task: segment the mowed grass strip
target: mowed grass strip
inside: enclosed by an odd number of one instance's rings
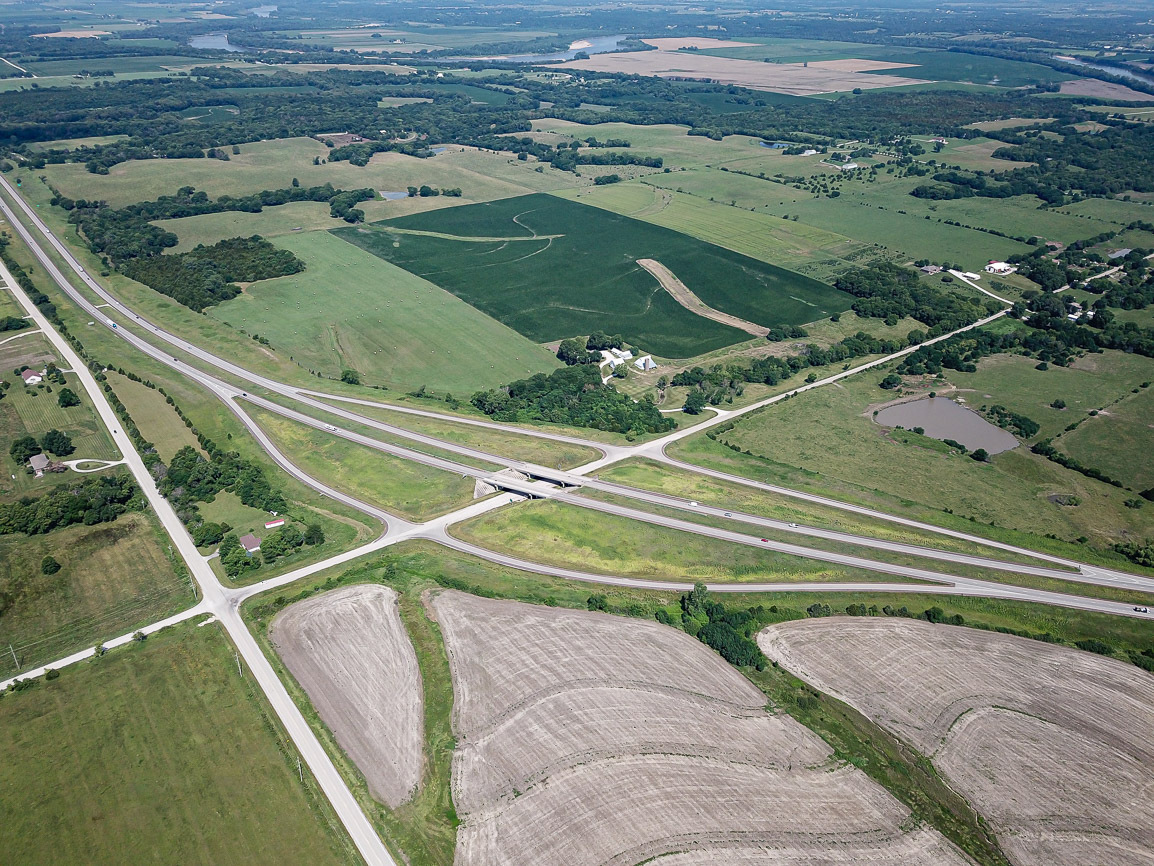
[[[0,700],[0,726],[7,732],[0,745],[0,806],[5,816],[5,861],[14,864],[120,864],[134,862],[239,864],[349,864],[360,862],[307,769],[301,784],[292,748],[247,673],[238,677],[232,649],[216,625],[200,628],[187,623],[116,650],[97,661],[63,670],[59,678]]]
[[[631,520],[588,509],[544,500],[530,500],[483,515],[453,526],[451,534],[482,547],[514,555],[533,562],[602,574],[658,579],[747,582],[850,581],[893,581],[891,576],[844,567]],[[758,531],[752,528],[748,534],[756,539]]]
[[[277,237],[275,243],[299,256],[307,264],[303,273],[252,284],[242,295],[209,311],[212,317],[268,339],[279,353],[308,369],[338,378],[344,368],[358,370],[364,382],[409,390],[421,385],[466,396],[478,390],[561,366],[551,353],[446,291],[325,232],[308,232]]]
[[[35,667],[163,617],[195,602],[187,578],[176,573],[165,552],[159,528],[150,515],[130,512],[111,523],[88,526],[78,525],[35,536],[0,535],[0,646],[13,645],[22,670]],[[57,574],[43,575],[40,562],[51,554],[62,566]],[[10,652],[0,664],[4,677],[17,672]]]
[[[186,446],[193,447],[203,453],[196,438],[160,392],[110,370],[105,374],[116,395],[122,402],[145,439],[153,444],[164,463],[169,463],[178,450]]]
[[[547,195],[535,195],[398,218],[367,229],[338,229],[336,234],[438,284],[534,340],[543,341],[599,330],[623,334],[632,342],[663,357],[690,357],[747,339],[742,331],[703,319],[678,305],[635,261],[640,258],[655,259],[677,274],[706,304],[762,325],[798,324],[849,308],[849,297],[815,280],[657,226]],[[435,232],[442,236],[411,235],[390,229]]]
[[[473,494],[475,480],[399,458],[261,410],[249,409],[249,413],[293,463],[308,473],[349,494],[410,520],[423,521],[468,504]]]

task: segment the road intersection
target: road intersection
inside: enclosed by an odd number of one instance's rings
[[[715,417],[638,446],[609,444],[297,387],[251,372],[147,321],[97,283],[74,256],[2,176],[0,186],[16,204],[0,199],[1,209],[62,292],[101,325],[143,353],[205,387],[228,407],[278,466],[313,489],[383,523],[383,534],[363,546],[241,589],[222,585],[153,481],[98,384],[81,359],[0,264],[0,275],[85,388],[158,518],[191,571],[202,597],[193,607],[141,630],[146,633],[203,615],[220,621],[367,863],[375,865],[394,862],[349,789],[240,616],[240,605],[247,599],[411,539],[424,539],[511,568],[590,583],[685,592],[691,584],[589,573],[530,562],[483,548],[452,535],[452,525],[530,497],[554,499],[572,505],[717,539],[924,581],[920,583],[752,583],[711,585],[718,592],[829,591],[917,592],[1024,600],[1121,615],[1134,615],[1128,604],[970,578],[748,535],[740,527],[783,533],[961,565],[1154,593],[1154,580],[1106,568],[1090,567],[1059,557],[688,464],[667,455],[665,447],[678,440],[810,390],[881,365],[916,350],[914,346],[733,411],[715,410]],[[433,520],[417,525],[327,485],[294,465],[246,411],[247,404],[394,456],[478,479],[503,491]],[[1048,564],[1031,565],[782,522],[599,480],[598,471],[630,457],[644,457],[719,480],[802,499],[1001,550]],[[368,417],[347,407],[359,406],[492,429],[596,449],[600,458],[568,472],[487,453]],[[722,528],[582,495],[581,487],[655,507],[677,509],[712,519],[733,519],[736,529]],[[44,666],[57,668],[93,656],[91,648]],[[67,276],[40,244],[43,237],[72,273]],[[412,443],[412,448],[354,430],[353,426]],[[286,401],[342,423],[342,427],[285,405]],[[132,633],[105,642],[105,649],[131,641]],[[96,304],[73,284],[74,278],[99,299]],[[999,312],[961,330],[978,327],[1004,314]],[[43,668],[22,675],[39,676]]]

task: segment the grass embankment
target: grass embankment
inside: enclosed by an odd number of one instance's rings
[[[170,462],[177,451],[186,446],[194,448],[204,454],[196,438],[159,391],[152,389],[110,370],[106,375],[109,383],[141,431],[144,438],[155,446],[158,454],[165,463]]]
[[[5,815],[5,861],[12,863],[67,864],[120,864],[128,862],[243,864],[352,864],[360,861],[307,768],[299,779],[295,752],[249,675],[238,676],[232,649],[216,625],[199,628],[187,623],[118,649],[92,662],[63,670],[58,678],[0,699],[0,726],[7,732],[0,746],[0,807]]]
[[[291,589],[284,587],[253,600],[243,611],[295,697],[370,814],[394,844],[401,844],[411,863],[450,866],[455,815],[451,803],[448,768],[454,746],[450,729],[452,702],[451,679],[436,625],[428,621],[420,597],[425,590],[440,587],[537,604],[585,609],[592,595],[602,595],[609,612],[651,620],[659,609],[677,616],[679,593],[612,587],[599,587],[508,569],[422,541],[406,542],[353,567],[339,567],[309,578]],[[427,774],[415,801],[392,814],[369,798],[364,782],[319,720],[303,692],[292,682],[266,641],[267,625],[278,611],[295,600],[340,585],[381,581],[401,594],[401,612],[418,655],[425,686]],[[916,814],[960,844],[983,863],[1000,863],[968,805],[946,788],[926,759],[847,707],[804,686],[783,671],[745,671],[778,706],[825,738],[840,757],[860,767],[914,810]],[[1150,623],[1140,620],[1022,603],[965,597],[878,593],[784,593],[764,594],[726,594],[721,600],[729,608],[774,604],[778,612],[767,614],[774,622],[800,618],[812,603],[827,603],[838,613],[851,604],[904,607],[918,613],[932,605],[942,607],[946,618],[960,613],[967,622],[1050,635],[1067,644],[1092,637],[1110,644],[1121,654],[1154,646]],[[803,707],[796,698],[808,698]]]
[[[555,501],[531,500],[485,514],[454,526],[451,531],[455,536],[488,549],[520,557],[527,561],[601,574],[656,579],[717,582],[886,581],[902,580],[888,575],[789,555],[623,518]],[[759,530],[746,528],[754,538]]]
[[[601,453],[591,448],[517,433],[514,426],[508,432],[445,420],[413,415],[381,408],[331,401],[333,405],[415,432],[435,437],[501,457],[535,463],[542,466],[569,469],[597,459]],[[573,435],[584,436],[584,431],[577,430]],[[439,407],[431,406],[431,411],[444,411]]]
[[[167,540],[151,515],[131,513],[120,516],[115,522],[90,526],[77,525],[34,536],[0,535],[0,647],[13,646],[22,671],[40,665],[161,618],[195,603],[182,563],[178,568],[166,553]],[[50,554],[63,566],[56,574],[42,574],[41,561]],[[4,677],[17,672],[10,652],[5,654],[0,665]]]
[[[893,395],[876,388],[884,370],[806,393],[737,420],[732,428],[716,432],[717,444],[704,437],[691,437],[673,446],[672,453],[682,459],[760,480],[958,528],[972,517],[976,531],[1004,541],[993,533],[1004,529],[1068,539],[1083,537],[1104,548],[1124,535],[1143,537],[1149,534],[1154,512],[1125,508],[1124,501],[1134,495],[1057,466],[1022,447],[997,455],[986,465],[961,455],[943,453],[938,442],[911,435],[895,437],[869,418],[869,406]],[[1075,496],[1081,505],[1064,507],[1049,497]],[[942,512],[964,520],[946,523]],[[1082,548],[1080,559],[1095,555]],[[724,443],[749,454],[724,449]],[[1024,546],[1047,548],[1041,542]]]
[[[395,514],[416,521],[426,520],[468,504],[473,496],[474,480],[389,455],[366,446],[360,445],[263,410],[251,409],[250,414],[291,461],[306,472],[362,500],[374,503]]]

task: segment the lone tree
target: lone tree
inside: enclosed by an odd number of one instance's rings
[[[25,463],[33,456],[42,453],[42,449],[34,437],[26,435],[13,441],[10,448],[10,455],[16,463],[21,464]]]
[[[989,456],[987,451],[981,447],[973,451],[970,455],[973,460],[980,462],[989,462]]]
[[[707,402],[704,392],[698,389],[693,389],[689,393],[683,406],[684,413],[695,415],[700,414],[705,407]]]
[[[43,557],[41,564],[41,572],[46,575],[51,575],[60,571],[62,566],[55,558],[50,555]]]
[[[79,398],[70,388],[64,387],[58,393],[58,406],[65,408],[80,405],[81,402]]]
[[[314,523],[307,526],[304,536],[304,543],[308,545],[316,545],[323,544],[325,540],[324,532],[320,525]]]
[[[879,387],[883,389],[890,390],[895,389],[901,386],[902,380],[900,376],[894,373],[890,373],[879,383]]]
[[[361,384],[359,373],[355,370],[347,369],[342,371],[341,377],[341,381],[348,384],[358,385]]]

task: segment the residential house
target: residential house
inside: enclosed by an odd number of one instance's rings
[[[240,537],[239,541],[241,545],[246,551],[250,555],[260,550],[261,540],[252,534],[247,534]]]
[[[35,385],[41,383],[43,380],[43,373],[29,369],[22,372],[21,375],[25,385]]]

